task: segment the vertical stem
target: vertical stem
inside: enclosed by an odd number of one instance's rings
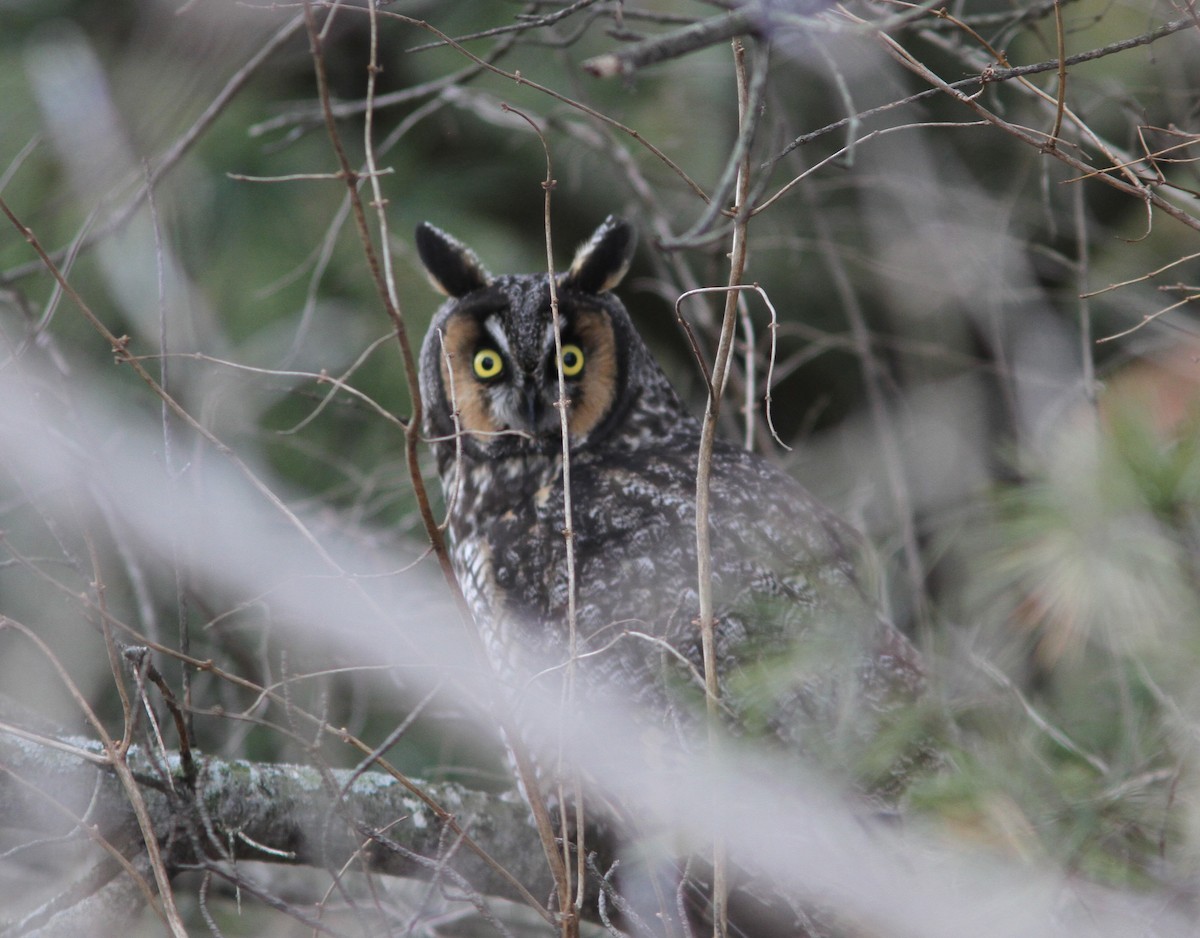
[[[569,417],[564,374],[562,368],[562,345],[559,304],[553,258],[553,246],[551,230],[551,193],[555,185],[547,149],[547,177],[543,185],[545,193],[544,220],[547,265],[558,389],[557,407],[559,411],[562,448],[562,471],[565,549],[568,584],[568,656],[566,664],[565,713],[570,714],[574,706],[575,665],[578,652],[577,635],[577,594],[570,468]],[[582,900],[585,873],[583,792],[577,773],[573,772],[574,804],[576,827],[576,870],[578,879],[572,896],[570,843],[567,834],[566,802],[560,795],[564,876],[558,884],[560,899],[561,927],[564,938],[578,934],[578,918],[575,913],[576,903]]]
[[[1047,148],[1055,148],[1058,144],[1065,112],[1065,101],[1067,77],[1065,42],[1065,29],[1062,11],[1062,0],[1054,0],[1054,9],[1057,43],[1058,67],[1058,83],[1055,118],[1053,127],[1050,133]]]
[[[333,114],[324,59],[322,39],[318,30],[311,0],[306,0],[304,10],[319,97],[328,135],[346,185],[353,218],[373,282],[396,333],[401,350],[407,389],[411,406],[411,417],[405,428],[405,456],[421,519],[444,577],[451,588],[461,612],[466,610],[449,557],[444,538],[432,510],[421,474],[417,449],[423,420],[423,410],[415,355],[405,320],[396,301],[395,290],[389,288],[379,256],[372,240],[365,210],[358,189],[360,177],[351,164],[343,146]]]
[[[719,686],[715,647],[715,628],[712,589],[712,560],[709,523],[711,513],[710,498],[711,465],[721,398],[727,383],[733,350],[733,338],[736,327],[739,292],[731,288],[727,294],[699,446],[696,491],[696,532],[699,611],[710,748],[715,753],[719,735]],[[745,205],[749,182],[749,141],[746,142],[735,185],[735,218],[730,256],[729,287],[741,284],[746,260],[746,229],[749,215]],[[713,837],[713,938],[723,938],[726,932],[727,900],[726,855],[719,837]],[[736,71],[740,127],[747,127],[752,116],[748,113],[748,85],[745,64],[745,50],[740,40],[734,39],[733,50]]]
[[[1090,301],[1088,297],[1089,289],[1089,250],[1085,201],[1083,188],[1075,185],[1073,212],[1076,231],[1076,279],[1079,298],[1080,340],[1084,396],[1094,409],[1096,402],[1096,389]]]
[[[524,113],[508,105],[502,105],[503,109],[517,115],[530,124],[542,144],[545,154],[547,173],[542,185],[544,192],[544,225],[548,284],[555,354],[558,395],[555,405],[559,412],[562,455],[564,530],[568,587],[568,651],[562,713],[566,715],[573,713],[575,694],[576,662],[578,654],[577,622],[577,589],[575,565],[573,514],[570,475],[569,409],[562,363],[561,324],[556,275],[554,269],[551,218],[551,195],[555,187],[550,151],[544,135],[534,121]],[[584,894],[585,860],[585,814],[582,784],[578,771],[572,768],[571,776],[576,832],[576,881],[571,883],[571,847],[567,828],[566,805],[562,783],[562,748],[560,739],[559,758],[559,793],[561,832],[561,850],[560,865],[553,868],[561,915],[560,926],[564,938],[577,938],[579,928],[578,911]]]

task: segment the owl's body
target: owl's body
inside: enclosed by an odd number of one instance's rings
[[[430,277],[452,299],[437,313],[422,350],[421,381],[427,424],[450,513],[450,538],[453,563],[500,674],[517,696],[533,682],[559,680],[571,649],[566,529],[573,530],[575,599],[575,668],[585,695],[608,696],[631,706],[642,723],[663,725],[685,740],[694,728],[703,688],[695,526],[700,423],[687,412],[610,289],[623,277],[633,250],[632,230],[610,217],[556,283],[562,332],[555,345],[547,274],[491,277],[468,249],[429,225],[418,228],[418,247]],[[875,615],[856,578],[858,536],[780,469],[755,454],[718,442],[712,460],[710,529],[718,673],[730,724],[751,723],[805,752],[823,753],[855,711],[885,709],[892,698],[912,696],[921,680],[915,652],[899,634]],[[559,380],[560,350],[567,404],[572,525],[565,519]]]
[[[611,291],[626,271],[633,249],[632,229],[610,217],[556,282],[561,330],[554,332],[548,274],[492,277],[465,246],[427,224],[417,228],[418,251],[434,284],[451,298],[434,317],[421,353],[421,384],[426,423],[447,503],[452,560],[512,709],[508,722],[520,734],[548,794],[575,790],[558,772],[554,710],[566,701],[617,703],[624,715],[619,758],[663,766],[664,742],[688,749],[704,736],[705,703],[696,542],[696,486],[700,431]],[[881,763],[871,741],[893,711],[918,693],[922,677],[916,653],[903,637],[877,615],[858,583],[859,538],[790,477],[758,455],[718,442],[710,466],[710,525],[715,645],[721,711],[733,733],[758,733],[881,794],[902,788],[907,756]],[[660,921],[668,934],[712,932],[707,888],[686,863],[641,868],[635,850],[620,874],[624,910],[640,909],[641,922]],[[754,887],[730,892],[730,935],[825,935],[808,911],[785,897],[765,899]],[[599,841],[603,870],[624,838],[650,835],[618,805],[585,793],[589,852]],[[560,383],[565,398],[572,519],[566,517]],[[676,897],[685,896],[686,923],[677,919]],[[869,781],[859,772],[864,761],[875,764]],[[568,529],[575,563],[568,563]]]

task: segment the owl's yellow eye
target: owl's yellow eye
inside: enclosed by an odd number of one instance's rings
[[[496,350],[489,348],[483,348],[476,352],[473,361],[473,369],[476,376],[483,380],[490,380],[499,376],[503,370],[503,360],[501,356]]]
[[[585,360],[583,350],[576,344],[564,344],[561,351],[562,371],[564,376],[569,377],[577,376],[583,369]]]

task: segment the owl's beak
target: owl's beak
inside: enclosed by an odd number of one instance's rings
[[[544,400],[540,390],[533,381],[528,381],[522,389],[522,414],[530,431],[536,435],[540,434],[542,429],[541,424],[545,415],[546,409]]]

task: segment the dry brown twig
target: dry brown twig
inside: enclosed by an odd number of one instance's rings
[[[699,620],[702,648],[710,747],[718,746],[721,708],[716,655],[712,555],[710,539],[710,480],[718,417],[734,349],[733,339],[737,321],[738,291],[730,289],[726,297],[719,342],[713,365],[697,458],[696,507],[696,534]],[[746,231],[750,215],[746,201],[751,183],[749,145],[747,141],[737,166],[734,188],[734,221],[728,286],[735,287],[742,283],[747,253]],[[727,862],[723,845],[714,836],[712,894],[714,938],[722,938],[726,930],[728,910]],[[745,49],[740,40],[734,39],[732,47],[736,76],[740,128],[739,139],[748,138],[757,115],[751,112],[751,82],[746,69]],[[765,71],[766,63],[761,62],[759,71]]]
[[[1090,60],[1149,43],[1195,24],[1191,18],[1171,22],[1139,37],[1070,57],[1063,56],[1034,66],[997,69],[989,65],[977,81],[980,91],[970,95],[963,92],[964,82],[947,82],[934,73],[921,59],[908,51],[899,41],[883,32],[875,35],[896,61],[947,95],[965,105],[993,126],[1088,176],[1094,176],[1114,188],[1138,198],[1146,207],[1148,227],[1152,222],[1154,208],[1191,228],[1200,231],[1200,218],[1168,200],[1134,173],[1131,168],[1138,161],[1119,153],[1118,149],[1101,138],[1087,122],[1065,105],[1061,92],[1065,87],[1065,70],[1067,65]],[[1108,161],[1109,166],[1100,168],[1090,166],[1082,159],[1065,151],[1057,134],[1047,134],[1009,122],[979,101],[986,84],[1017,78],[1029,92],[1047,102],[1069,119],[1080,135],[1091,142]],[[1052,69],[1060,72],[1060,94],[1053,97],[1025,80],[1024,75]],[[866,24],[863,20],[846,12],[846,17],[858,24]],[[1006,63],[1002,55],[985,44],[991,54]],[[1060,130],[1060,122],[1056,120],[1055,129]]]
[[[555,405],[559,411],[562,467],[565,556],[566,560],[568,651],[562,713],[570,713],[574,706],[576,666],[579,655],[577,623],[577,585],[574,543],[575,537],[570,468],[569,402],[566,396],[566,378],[563,371],[561,325],[557,278],[555,273],[551,219],[551,201],[555,185],[550,148],[542,131],[528,115],[508,105],[504,109],[519,116],[533,128],[543,148],[547,175],[542,183],[544,196],[543,227],[552,329],[555,351],[558,397]],[[570,845],[565,807],[561,819],[561,867],[552,867],[558,891],[563,938],[579,935],[578,911],[583,899],[586,867],[585,806],[581,780],[577,772],[571,772],[576,830],[576,879],[572,882]],[[569,802],[559,790],[559,804],[566,806]],[[562,753],[560,748],[559,775],[563,773]]]
[[[1189,16],[1171,21],[1135,37],[1117,41],[1083,52],[1032,64],[1006,67],[986,66],[978,75],[945,83],[949,89],[960,92],[978,94],[988,85],[1002,84],[1025,77],[1093,61],[1136,48],[1152,44],[1168,36],[1196,26],[1195,20]],[[907,106],[944,93],[944,89],[939,86],[926,89],[885,104],[863,110],[796,137],[776,156],[776,161],[794,149],[812,142],[827,134],[841,130],[851,123]],[[981,47],[990,50],[995,61],[1001,61],[1000,52],[994,48],[965,21],[956,19],[939,9],[931,12],[936,18],[932,26],[945,22],[973,37]],[[912,4],[900,4],[911,9]],[[1053,3],[1045,7],[1052,11]]]

